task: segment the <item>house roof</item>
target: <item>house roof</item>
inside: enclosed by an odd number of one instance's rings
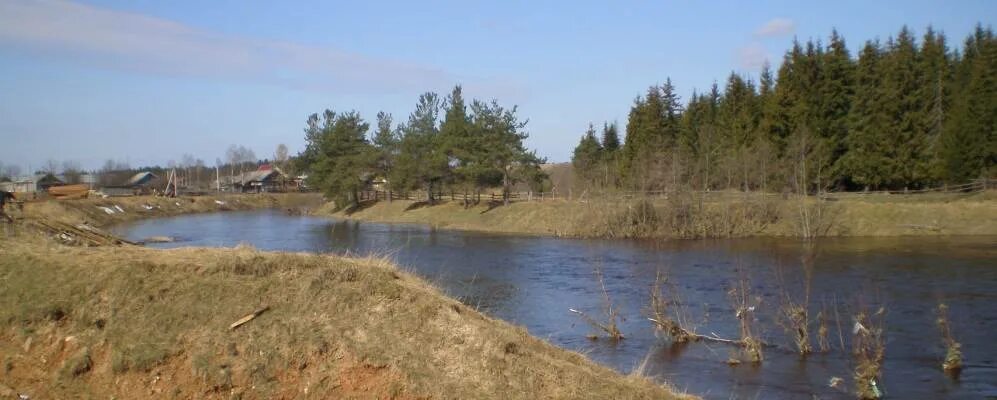
[[[260,182],[266,181],[278,177],[282,177],[283,175],[279,170],[273,169],[268,170],[261,170],[253,171],[245,173],[241,176],[239,180],[243,183]]]
[[[144,185],[148,183],[152,180],[158,178],[155,174],[145,171],[146,172],[141,172],[134,175],[126,182],[125,186],[135,186]]]

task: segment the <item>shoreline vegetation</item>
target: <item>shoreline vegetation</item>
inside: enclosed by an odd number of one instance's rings
[[[895,217],[893,208],[879,210],[885,217],[864,211],[866,202],[841,202],[845,207],[805,200],[831,193],[917,192],[972,186],[996,175],[992,128],[997,109],[992,90],[997,63],[997,40],[992,29],[978,24],[960,47],[949,45],[945,35],[928,26],[920,36],[906,26],[885,41],[868,40],[854,54],[834,29],[828,39],[795,40],[777,68],[764,64],[757,78],[733,72],[723,82],[683,99],[669,77],[635,97],[625,121],[603,121],[601,136],[591,121],[573,150],[567,177],[556,178],[545,159],[526,146],[528,121],[515,106],[503,106],[496,100],[467,99],[459,83],[445,97],[433,91],[421,94],[408,118],[397,124],[393,115],[380,111],[372,124],[357,111],[327,109],[306,118],[304,129],[305,148],[290,165],[307,174],[306,184],[335,201],[340,215],[375,214],[386,220],[411,221],[394,213],[365,211],[363,192],[372,190],[421,195],[429,206],[444,201],[446,193],[464,193],[476,199],[484,193],[500,189],[498,199],[490,192],[488,209],[512,204],[514,191],[573,193],[665,192],[673,194],[663,206],[657,199],[642,199],[622,205],[608,203],[582,213],[592,217],[585,226],[571,226],[572,215],[560,215],[547,226],[525,228],[515,221],[505,227],[477,224],[462,217],[424,216],[436,225],[489,230],[600,237],[734,237],[760,234],[790,236],[782,210],[792,208],[799,214],[795,235],[807,239],[826,235],[902,235],[918,230],[945,231],[950,213],[903,223],[907,228],[885,227],[881,220],[937,210],[904,206]],[[746,192],[745,200],[706,206],[698,194]],[[870,221],[843,219],[840,233],[830,223],[836,207],[844,214],[854,211]],[[784,207],[777,201],[761,200],[765,196],[805,199]]]
[[[0,243],[0,276],[5,288],[0,294],[0,396],[28,395],[34,398],[122,397],[227,398],[602,398],[693,399],[638,373],[624,375],[534,337],[524,329],[484,315],[446,296],[427,282],[379,257],[354,258],[303,253],[265,252],[243,246],[230,249],[189,248],[161,250],[130,246],[66,246],[46,232],[31,229],[26,222],[37,218],[102,227],[131,220],[204,212],[272,208],[298,210],[321,202],[320,195],[267,195],[170,198],[139,197],[33,202],[25,204],[14,229],[6,231]]]
[[[366,201],[357,208],[347,211],[339,209],[331,202],[315,210],[314,214],[369,222],[425,224],[436,228],[514,234],[584,238],[686,239],[766,236],[779,237],[804,237],[804,230],[810,230],[812,235],[827,237],[945,235],[997,235],[997,190],[976,193],[905,196],[901,195],[876,195],[819,202],[811,198],[786,197],[756,193],[732,193],[719,199],[705,199],[690,195],[660,196],[622,200],[614,199],[519,201],[504,205],[486,202],[468,207],[460,200],[437,199],[433,205],[414,200]],[[811,210],[805,224],[800,209]]]

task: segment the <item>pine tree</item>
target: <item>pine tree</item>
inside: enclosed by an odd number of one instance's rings
[[[408,122],[399,128],[402,134],[399,146],[399,153],[391,179],[398,188],[412,189],[421,187],[426,191],[429,204],[434,202],[433,192],[439,185],[448,172],[448,159],[439,137],[438,121],[440,109],[440,100],[436,93],[429,92],[420,96],[415,110],[410,114]]]
[[[366,138],[369,126],[356,111],[339,114],[326,109],[322,128],[309,138],[307,152],[315,158],[309,166],[309,181],[315,186],[323,190],[327,196],[333,199],[338,207],[356,207],[359,203],[358,193],[363,187],[362,178],[370,172],[372,163],[372,148]],[[309,117],[309,127],[318,126],[317,118]]]
[[[499,174],[503,191],[503,201],[506,206],[509,202],[511,189],[517,182],[530,181],[534,182],[544,177],[539,165],[546,162],[533,152],[527,151],[522,142],[530,136],[524,130],[527,122],[518,120],[517,107],[507,109],[499,105],[497,101],[485,102],[475,100],[472,104],[473,121],[474,127],[479,133],[483,144],[483,148],[488,150],[483,154],[483,164]]]
[[[444,119],[440,128],[440,138],[442,150],[446,155],[448,164],[453,170],[451,181],[455,186],[476,191],[481,183],[481,176],[484,172],[481,163],[483,149],[478,136],[475,132],[462,95],[462,89],[459,85],[454,87],[446,102]]]
[[[387,179],[393,168],[398,154],[399,137],[392,127],[393,118],[391,114],[382,111],[377,114],[377,127],[372,140],[375,152],[375,171],[378,176],[387,180],[386,190],[391,190],[391,181]],[[389,195],[387,198],[390,203],[391,199]]]

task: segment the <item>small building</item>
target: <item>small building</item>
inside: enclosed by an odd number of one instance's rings
[[[125,196],[149,194],[154,192],[154,186],[159,183],[159,177],[151,172],[146,171],[137,173],[121,184],[117,185],[111,185],[101,188],[102,193],[109,196]]]
[[[54,175],[49,173],[27,176],[15,178],[9,182],[0,183],[0,190],[16,193],[35,193],[47,191],[50,187],[63,185],[65,183]]]
[[[284,174],[278,169],[265,165],[260,167],[257,171],[247,172],[235,178],[233,185],[235,189],[244,193],[279,192],[286,190],[286,186],[287,180]]]

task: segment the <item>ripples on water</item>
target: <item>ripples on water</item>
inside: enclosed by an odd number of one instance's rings
[[[886,306],[886,356],[883,384],[891,398],[979,398],[997,395],[997,314],[997,237],[922,238],[859,238],[822,240],[812,279],[811,316],[823,305],[831,310],[837,303],[846,349],[841,351],[835,320],[830,320],[832,353],[812,355],[805,360],[789,350],[790,341],[774,321],[781,291],[779,281],[796,290],[802,287],[801,258],[804,248],[791,239],[755,239],[654,242],[556,239],[435,230],[420,226],[361,223],[285,215],[274,210],[195,215],[141,221],[117,227],[116,231],[134,240],[158,235],[176,237],[183,241],[152,245],[156,247],[253,245],[259,249],[361,254],[387,254],[470,306],[529,329],[532,334],[627,373],[647,357],[647,374],[668,381],[680,390],[712,398],[852,398],[827,386],[832,376],[844,378],[851,390],[848,345],[851,313],[860,301],[871,309]],[[672,346],[657,337],[643,313],[658,268],[665,269],[676,284],[700,333],[736,337],[738,328],[725,293],[740,267],[750,278],[753,293],[762,299],[757,324],[763,339],[782,346],[767,350],[762,365],[726,366],[730,348],[718,344],[698,343]],[[618,343],[587,340],[590,328],[566,309],[574,308],[597,314],[602,306],[602,295],[592,271],[596,267],[603,269],[607,290],[624,317],[620,327],[628,339]],[[956,381],[939,371],[943,352],[933,309],[942,297],[949,306],[953,333],[962,344],[966,369]]]

